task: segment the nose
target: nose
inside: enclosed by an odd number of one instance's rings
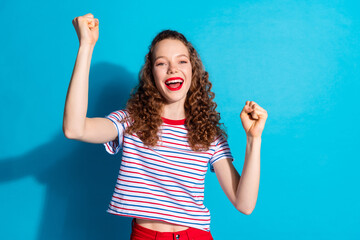
[[[177,72],[177,66],[176,68],[175,64],[171,63],[169,65],[168,72],[169,74],[173,74],[173,73]]]

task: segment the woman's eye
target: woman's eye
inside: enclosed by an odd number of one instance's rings
[[[156,66],[163,65],[165,63],[157,63]]]
[[[187,63],[187,61],[180,61],[180,63]]]

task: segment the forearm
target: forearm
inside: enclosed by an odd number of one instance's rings
[[[63,120],[63,131],[67,137],[71,137],[81,135],[85,125],[85,121],[87,112],[88,100],[88,89],[89,75],[92,53],[95,45],[80,45],[78,52],[77,57],[71,78],[66,98]]]
[[[260,157],[261,141],[261,137],[254,138],[250,137],[247,137],[246,151],[245,156],[245,160],[242,172],[239,183],[237,189],[236,195],[237,207],[240,211],[250,214],[255,207],[257,199],[259,186],[260,176]]]

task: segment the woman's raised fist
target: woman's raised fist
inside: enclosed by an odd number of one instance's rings
[[[72,22],[77,33],[80,45],[86,44],[91,45],[95,45],[98,39],[99,35],[99,20],[95,18],[94,18],[93,14],[89,13],[84,15],[83,16],[75,17]]]

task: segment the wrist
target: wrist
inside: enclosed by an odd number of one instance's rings
[[[257,137],[247,135],[246,138],[247,138],[247,142],[261,142],[261,136],[255,136]]]
[[[88,49],[93,50],[95,46],[95,44],[85,43],[81,43],[79,46],[79,48],[84,49]]]
[[[94,49],[94,45],[83,44],[79,46],[78,51],[78,55],[82,56],[91,57]]]

